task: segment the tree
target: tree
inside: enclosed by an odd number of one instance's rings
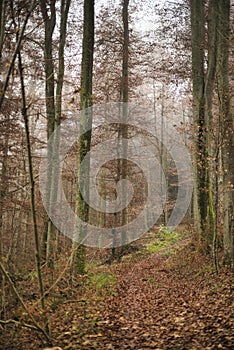
[[[89,165],[88,163],[85,169],[81,170],[80,165],[86,155],[90,151],[91,139],[92,117],[92,111],[90,108],[93,102],[92,99],[93,64],[94,40],[94,0],[84,0],[83,31],[82,57],[81,74],[80,112],[80,133],[78,143],[78,181],[76,205],[76,213],[83,222],[88,222],[89,216],[89,208],[88,204],[84,199],[82,193],[85,193],[85,197],[89,198]],[[85,267],[85,251],[82,242],[85,238],[85,230],[84,226],[80,226],[79,231],[74,233],[74,251],[72,259],[74,273],[83,274]]]
[[[4,42],[5,32],[5,24],[6,18],[5,20],[6,12],[6,0],[0,0],[0,62],[1,64],[2,55],[2,51]]]
[[[128,163],[127,156],[127,147],[128,128],[127,123],[128,113],[129,91],[129,15],[128,10],[129,4],[129,0],[122,0],[122,23],[123,27],[122,50],[122,72],[121,76],[120,97],[120,102],[122,102],[120,112],[120,117],[119,124],[117,128],[117,157],[118,155],[116,174],[115,179],[116,185],[121,180],[125,180],[127,176]],[[123,203],[123,207],[122,211],[118,213],[116,207],[116,211],[114,214],[114,226],[112,230],[113,239],[112,254],[112,258],[114,258],[116,254],[116,246],[115,248],[116,241],[115,237],[116,233],[116,229],[119,221],[123,227],[127,222],[126,193],[125,182],[122,182],[121,194]],[[126,232],[122,231],[121,238],[121,244],[122,246],[121,251],[127,243]],[[121,252],[117,253],[120,255]]]
[[[44,0],[40,0],[40,6],[43,19],[44,23],[44,52],[45,86],[46,109],[47,123],[47,139],[48,141],[54,130],[55,124],[55,91],[54,63],[53,54],[53,35],[56,22],[56,7],[55,9],[56,0],[50,0],[49,4],[47,9],[47,2]],[[49,217],[45,226],[42,242],[42,251],[44,256],[51,266],[52,264],[52,251],[53,247],[52,238],[52,227],[53,225]],[[48,205],[51,205],[51,198],[52,178],[53,172],[52,168],[53,164],[52,165],[50,161],[47,171],[47,182],[46,186],[47,190],[47,201]],[[50,154],[54,151],[48,147],[48,154]]]
[[[44,22],[44,48],[45,80],[46,113],[47,117],[47,141],[50,138],[55,128],[60,125],[62,109],[62,95],[64,79],[64,53],[66,41],[68,15],[70,6],[71,0],[60,0],[60,17],[59,36],[58,55],[57,78],[55,82],[56,68],[53,51],[53,36],[56,23],[56,0],[50,0],[48,11],[46,1],[42,0],[40,2],[41,10]],[[42,242],[42,249],[47,262],[51,266],[53,266],[54,253],[55,247],[55,228],[49,217],[45,227]],[[57,188],[56,173],[58,164],[50,162],[49,163],[47,174],[47,200],[50,206],[51,205],[56,202]],[[59,148],[59,141],[57,138],[52,146],[51,142],[48,147],[48,154],[51,154]]]
[[[230,0],[218,0],[218,16],[219,18],[217,32],[218,39],[217,56],[217,79],[218,85],[219,107],[221,130],[222,147],[221,147],[223,171],[223,181],[224,195],[223,199],[224,211],[223,239],[224,245],[224,262],[229,265],[234,266],[234,161],[233,163],[234,155],[234,138],[233,123],[234,121],[231,109],[231,100],[229,82],[229,58],[230,26]]]
[[[233,117],[231,111],[229,80],[230,4],[230,0],[222,1],[209,0],[208,5],[208,35],[206,40],[205,2],[201,1],[196,1],[190,0],[191,14],[192,69],[193,91],[193,113],[195,133],[195,154],[194,158],[195,166],[194,216],[198,226],[198,230],[209,246],[213,235],[214,240],[213,247],[215,252],[217,247],[217,237],[218,193],[220,189],[218,185],[218,172],[221,152],[223,175],[223,188],[224,194],[220,206],[224,207],[222,214],[223,227],[224,261],[229,264],[233,264],[233,233],[234,229],[233,222],[233,191],[234,177],[233,158],[234,152],[233,129]],[[217,89],[219,110],[218,123],[214,119],[215,112],[214,108],[215,86],[215,81],[217,81]],[[217,257],[215,253],[215,263],[217,269]],[[206,64],[206,51],[208,60]],[[214,170],[215,176],[211,177]],[[214,193],[216,199],[212,198]]]
[[[127,156],[127,141],[128,135],[128,127],[127,123],[128,115],[129,90],[129,16],[128,12],[129,0],[123,0],[122,7],[123,34],[123,49],[122,68],[122,72],[121,97],[121,102],[123,102],[122,109],[122,120],[123,124],[120,125],[119,135],[122,141],[122,154],[120,176],[121,180],[125,180],[127,176],[128,163]],[[121,215],[121,226],[126,225],[127,221],[126,195],[125,181],[122,186],[122,196],[124,204]],[[127,242],[126,232],[123,232],[121,239],[122,248]]]
[[[29,169],[30,189],[30,193],[31,207],[33,227],[35,243],[35,253],[36,263],[40,292],[41,304],[43,309],[45,309],[44,294],[44,289],[41,271],[41,259],[40,255],[39,236],[38,230],[36,210],[35,193],[35,183],[33,167],[32,154],[30,135],[29,123],[28,114],[28,107],[26,99],[25,87],[23,71],[23,67],[21,53],[19,50],[18,57],[18,63],[20,75],[21,92],[22,98],[22,114],[24,122],[27,153],[28,165]]]
[[[195,169],[194,198],[194,216],[197,227],[200,234],[205,235],[206,233],[207,218],[208,198],[206,190],[208,185],[207,162],[207,128],[205,116],[205,98],[204,94],[205,84],[205,76],[204,65],[205,61],[204,38],[205,33],[204,10],[204,4],[203,0],[190,0],[191,14],[191,31],[192,53],[192,71],[193,93],[193,116],[195,140],[194,171]]]

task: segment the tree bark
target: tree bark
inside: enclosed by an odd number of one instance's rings
[[[29,170],[30,188],[30,195],[31,205],[32,219],[34,235],[35,245],[35,255],[38,278],[39,287],[40,291],[41,303],[42,308],[45,309],[44,294],[44,289],[41,271],[41,266],[39,237],[38,230],[36,210],[35,197],[35,184],[33,170],[33,165],[31,147],[30,134],[28,118],[28,110],[26,100],[25,88],[23,72],[23,68],[21,54],[19,51],[18,58],[19,63],[20,81],[21,85],[22,107],[22,115],[24,120],[25,132],[26,143],[28,163]]]
[[[193,93],[193,106],[194,138],[194,147],[195,151],[194,160],[194,171],[195,175],[194,192],[194,216],[195,224],[200,235],[206,243],[207,225],[207,220],[209,212],[209,197],[207,189],[209,186],[208,152],[207,146],[208,142],[207,131],[207,119],[205,113],[206,107],[205,84],[205,74],[204,63],[205,53],[204,49],[205,27],[204,4],[204,0],[190,0],[191,18],[191,32],[192,54],[192,71]]]
[[[217,175],[216,171],[219,161],[219,153],[215,148],[219,147],[217,140],[213,140],[213,131],[215,126],[213,122],[213,101],[215,77],[216,72],[217,44],[218,7],[216,0],[215,0],[209,0],[208,13],[208,57],[207,70],[205,80],[205,89],[204,93],[205,99],[205,115],[207,130],[207,151],[208,155],[207,160],[207,184],[208,202],[207,225],[207,240],[209,244],[213,243],[213,254],[216,271],[218,268],[217,253],[217,208],[215,208],[215,203],[217,203],[217,198],[218,194],[217,189]],[[214,172],[215,176],[211,176]],[[212,148],[212,141],[214,146]]]
[[[92,93],[93,71],[94,34],[94,0],[84,0],[83,34],[82,54],[81,77],[80,112],[80,133],[78,143],[78,182],[76,204],[76,213],[83,222],[88,222],[89,216],[89,207],[81,193],[85,193],[87,199],[89,196],[89,165],[88,163],[85,169],[81,170],[80,165],[87,153],[89,152],[91,143],[92,113],[91,109],[87,109],[92,106]],[[74,274],[83,274],[85,270],[85,250],[84,245],[81,244],[85,238],[86,232],[84,226],[80,226],[79,231],[74,233],[73,253],[72,262]],[[87,133],[83,131],[88,130]]]
[[[2,53],[4,41],[5,35],[5,25],[6,7],[6,0],[0,0],[0,65],[1,63],[2,57]]]
[[[45,81],[46,114],[47,120],[47,139],[48,141],[54,130],[55,124],[55,90],[54,69],[53,50],[53,35],[55,27],[56,21],[56,11],[55,6],[56,0],[50,0],[49,4],[50,10],[50,15],[47,9],[47,0],[40,0],[40,6],[42,15],[44,22],[44,59]],[[52,248],[53,246],[51,242],[52,238],[52,223],[49,217],[47,220],[43,234],[42,241],[42,253],[43,257],[52,268],[53,265],[53,256]],[[46,193],[47,206],[52,205],[51,200],[52,177],[53,173],[53,164],[49,162],[47,173]],[[47,148],[48,157],[53,151],[53,147],[50,143]]]
[[[233,124],[234,120],[231,111],[231,105],[230,101],[231,99],[229,87],[229,56],[230,24],[230,0],[218,0],[218,12],[219,16],[218,35],[217,67],[218,92],[219,98],[219,105],[220,119],[222,126],[221,128],[222,146],[221,154],[222,152],[223,174],[224,203],[224,223],[223,228],[224,258],[224,263],[234,267],[234,161],[233,163],[234,155],[234,137]]]
[[[121,93],[123,105],[122,114],[122,119],[123,123],[120,127],[120,136],[123,141],[122,144],[122,150],[121,173],[121,180],[125,180],[127,177],[127,168],[128,164],[127,157],[127,150],[128,146],[126,141],[128,137],[128,127],[127,123],[128,115],[129,90],[129,14],[128,10],[129,4],[129,0],[123,0],[122,17],[124,31],[123,34],[123,51],[122,74],[122,89]],[[121,226],[126,225],[127,221],[127,213],[126,202],[127,196],[125,183],[123,183],[122,188],[122,199],[124,203],[124,207],[121,214]],[[123,231],[121,239],[122,249],[124,249],[124,245],[127,245],[127,240],[126,233],[127,232]]]
[[[60,27],[59,29],[60,33],[58,55],[59,62],[58,65],[58,69],[56,91],[55,99],[54,112],[54,129],[59,126],[61,122],[62,106],[62,95],[64,79],[64,51],[66,42],[67,26],[68,15],[70,6],[71,0],[61,0],[60,7]],[[51,172],[52,172],[51,177],[50,199],[51,205],[56,202],[57,198],[58,182],[58,174],[59,164],[58,160],[59,158],[57,153],[59,149],[60,139],[58,133],[54,139],[52,152],[56,161],[53,162]],[[54,225],[51,220],[48,221],[47,236],[47,249],[46,254],[47,258],[47,262],[50,266],[54,266],[54,260],[56,252],[56,229]]]

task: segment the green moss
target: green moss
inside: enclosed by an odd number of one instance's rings
[[[155,283],[155,278],[151,277],[147,279],[148,284],[149,283],[153,283],[151,284]]]
[[[89,277],[89,281],[90,287],[94,289],[98,292],[104,292],[114,293],[114,286],[116,285],[117,281],[116,277],[113,273],[109,272],[96,272],[95,274],[91,274]]]
[[[177,252],[175,250],[171,249],[162,254],[163,257],[167,257],[175,254]]]
[[[149,244],[147,244],[146,248],[149,253],[154,253],[159,252],[175,244],[182,239],[182,238],[181,234],[180,234],[175,231],[171,231],[173,232],[168,231],[164,225],[162,225],[159,230],[158,232]],[[171,250],[170,255],[174,253],[174,251],[172,252]]]

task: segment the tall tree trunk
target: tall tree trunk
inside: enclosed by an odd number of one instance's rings
[[[128,136],[128,127],[126,123],[128,116],[129,88],[129,20],[129,14],[128,12],[129,0],[122,0],[122,12],[123,34],[122,62],[122,76],[120,94],[120,102],[122,102],[120,112],[120,122],[119,122],[117,138],[118,138],[117,147],[117,171],[115,180],[116,184],[121,180],[125,180],[127,176],[127,148],[128,146],[126,141]],[[126,203],[126,187],[124,182],[122,183],[121,194],[122,200],[124,204],[121,213],[115,212],[114,215],[114,226],[112,232],[113,237],[112,250],[112,260],[116,255],[119,259],[124,250],[124,247],[127,243],[126,231],[122,231],[121,238],[121,244],[122,246],[120,250],[116,251],[116,227],[119,223],[122,226],[126,225],[127,221],[127,208],[125,207]]]
[[[60,27],[59,29],[60,33],[58,55],[59,62],[58,65],[58,69],[56,90],[56,94],[55,99],[52,99],[50,108],[53,105],[53,113],[47,115],[48,121],[48,138],[55,128],[59,126],[61,121],[62,105],[62,96],[64,77],[64,51],[66,42],[67,24],[68,16],[71,0],[61,0],[60,5]],[[46,260],[49,266],[53,267],[54,263],[55,252],[56,242],[55,244],[56,233],[56,229],[54,225],[49,218],[45,233],[45,235],[47,231]],[[48,199],[51,205],[56,202],[57,196],[58,182],[58,178],[57,173],[59,168],[59,164],[55,161],[49,168],[48,179],[48,186],[50,185],[48,192]],[[59,144],[60,140],[58,135],[56,135],[53,145],[51,145],[52,149],[48,151],[52,151],[54,155],[53,159],[58,159],[58,155],[54,153],[59,151]],[[53,76],[52,70],[54,71],[53,57],[52,52],[52,48],[51,46],[50,51],[51,68],[50,66],[51,73]],[[51,94],[54,94],[55,84],[54,78],[51,77],[51,82],[50,90]],[[50,35],[53,31],[51,26],[51,30]],[[46,109],[48,110],[51,108]]]
[[[64,78],[64,73],[65,69],[64,64],[64,53],[66,41],[68,16],[71,2],[71,0],[61,0],[60,7],[60,33],[58,55],[59,62],[58,65],[58,69],[56,90],[55,113],[55,128],[59,126],[61,122],[62,110],[62,97]],[[57,198],[58,185],[58,181],[59,161],[58,162],[59,157],[57,153],[58,152],[59,148],[60,141],[58,133],[54,139],[53,150],[53,154],[56,154],[54,158],[56,160],[53,165],[52,181],[51,188],[51,194],[50,198],[52,205],[56,202]],[[46,260],[51,260],[53,266],[53,258],[55,254],[56,246],[55,241],[56,229],[52,222],[53,221],[49,221],[48,232],[48,236],[47,253],[48,259]]]
[[[231,105],[230,100],[231,98],[229,88],[229,42],[230,38],[229,34],[230,28],[230,0],[218,0],[218,12],[219,16],[218,35],[218,46],[217,69],[218,90],[219,100],[220,119],[222,124],[222,147],[221,154],[222,152],[223,171],[224,207],[224,225],[223,229],[224,253],[224,262],[229,265],[234,266],[234,161],[233,163],[234,155],[234,145],[233,116],[231,112]]]
[[[219,157],[216,149],[212,150],[212,136],[214,127],[213,120],[213,101],[214,87],[216,68],[217,44],[217,36],[218,14],[218,6],[216,0],[209,0],[208,13],[208,57],[207,70],[205,80],[205,89],[204,93],[205,101],[205,115],[207,135],[207,151],[208,155],[207,160],[207,186],[208,202],[207,225],[207,230],[206,239],[210,245],[213,241],[213,249],[214,259],[216,270],[217,268],[217,253],[216,255],[217,247],[216,248],[217,240],[217,221],[215,203],[216,202],[213,197],[213,193],[217,196],[219,195],[216,191],[216,179],[213,184],[213,179],[212,175],[214,171],[216,175],[216,171],[219,161]]]
[[[87,108],[92,106],[92,92],[93,70],[94,35],[94,0],[84,0],[83,34],[82,55],[81,77],[80,112],[80,134],[78,144],[78,181],[76,205],[76,210],[77,214],[82,221],[83,222],[88,222],[89,216],[89,207],[82,195],[82,193],[86,193],[86,198],[89,198],[89,165],[88,163],[85,169],[81,170],[80,165],[86,155],[90,151],[91,139],[92,115],[91,109],[87,110]],[[79,231],[74,233],[73,255],[72,259],[73,271],[76,274],[83,274],[85,269],[85,250],[84,245],[81,244],[85,237],[86,233],[84,226],[80,226]],[[90,131],[83,132],[88,129]]]
[[[45,309],[44,294],[44,289],[41,271],[41,263],[39,243],[39,238],[37,220],[36,210],[35,197],[35,183],[33,171],[33,166],[31,146],[30,135],[28,115],[28,110],[26,100],[25,88],[23,72],[23,68],[21,54],[19,51],[18,57],[19,63],[20,81],[21,85],[22,105],[22,115],[24,120],[25,132],[26,143],[28,163],[29,170],[30,188],[31,211],[35,243],[35,253],[36,263],[40,292],[41,304],[43,309]]]
[[[129,11],[128,13],[129,0],[123,0],[122,17],[123,26],[124,30],[123,35],[123,51],[122,74],[122,86],[121,93],[123,105],[122,114],[122,119],[123,123],[120,128],[120,136],[123,141],[122,146],[121,175],[121,180],[125,180],[127,177],[127,168],[128,164],[127,157],[127,153],[128,143],[127,145],[128,131],[127,121],[129,110],[128,112],[129,92]],[[122,189],[122,198],[124,205],[121,215],[121,226],[126,225],[127,221],[127,209],[126,207],[127,197],[125,182],[123,182]],[[126,245],[127,241],[126,232],[123,230],[121,239],[122,249],[124,249],[124,245]]]
[[[50,0],[49,3],[50,10],[48,12],[47,5],[47,0],[40,0],[40,7],[44,22],[44,52],[45,86],[46,107],[47,125],[47,139],[48,141],[54,130],[55,122],[55,94],[54,90],[55,88],[54,71],[53,48],[53,35],[56,22],[56,11],[55,6],[56,0]],[[42,254],[45,259],[50,266],[53,266],[53,253],[52,251],[53,245],[51,241],[52,239],[52,223],[49,217],[47,220],[43,234],[42,241]],[[52,205],[51,200],[51,196],[53,165],[50,161],[47,171],[46,196],[47,205]],[[47,150],[49,156],[53,151],[53,147],[50,143]]]
[[[191,23],[192,63],[193,98],[193,110],[194,132],[195,136],[194,147],[195,148],[194,163],[195,180],[194,187],[194,218],[199,234],[206,240],[207,220],[209,204],[209,199],[207,191],[209,175],[207,161],[208,163],[207,138],[207,129],[205,113],[205,89],[204,52],[205,25],[204,14],[204,0],[190,0],[191,16]]]

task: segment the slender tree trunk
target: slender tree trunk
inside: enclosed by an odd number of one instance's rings
[[[123,51],[122,74],[122,89],[121,93],[123,105],[122,113],[122,117],[123,123],[120,128],[120,136],[123,141],[122,144],[122,149],[121,172],[121,180],[126,180],[128,171],[127,170],[128,165],[127,156],[127,150],[128,146],[127,142],[128,134],[128,127],[127,122],[128,116],[129,110],[128,112],[129,92],[129,14],[128,12],[129,0],[123,0],[122,17],[124,31],[123,34]],[[125,183],[123,183],[122,188],[122,198],[124,205],[121,215],[121,226],[126,225],[127,221],[127,209],[126,204],[127,200],[127,196]],[[124,232],[123,230],[121,239],[122,251],[127,243],[127,239],[125,230]]]
[[[122,0],[122,12],[123,34],[122,62],[122,75],[120,95],[120,101],[122,104],[120,110],[120,123],[117,132],[118,132],[117,136],[118,140],[117,145],[117,171],[115,180],[116,184],[121,180],[125,180],[127,176],[127,148],[128,146],[126,141],[128,136],[128,127],[126,123],[128,118],[129,87],[129,19],[129,14],[128,12],[129,0]],[[121,248],[118,252],[115,247],[116,243],[116,227],[119,223],[122,226],[126,225],[127,221],[127,209],[125,205],[127,197],[126,188],[124,181],[122,184],[121,192],[122,200],[124,204],[121,213],[115,212],[114,215],[114,226],[112,232],[113,236],[112,249],[112,260],[117,256],[119,259],[124,250],[124,247],[127,243],[126,231],[122,231],[121,238]]]
[[[6,7],[6,0],[0,0],[0,63],[1,65],[2,57],[2,53],[4,41],[5,35],[5,25]]]
[[[123,26],[124,30],[123,35],[123,52],[122,73],[122,82],[121,95],[121,99],[123,103],[128,103],[129,101],[129,16],[128,12],[129,0],[123,0],[122,17]]]
[[[205,34],[204,30],[205,26],[204,17],[204,0],[190,0],[191,16],[191,26],[192,34],[191,38],[192,46],[192,70],[193,92],[193,115],[195,140],[194,145],[195,150],[194,161],[195,182],[194,185],[194,217],[196,226],[199,233],[206,243],[207,220],[209,204],[209,196],[207,191],[209,175],[208,170],[207,129],[205,113],[206,104],[205,99],[205,82],[204,59],[205,55],[204,50],[204,42]]]
[[[165,108],[165,101],[164,103],[165,95],[165,89],[164,84],[163,82],[161,93],[161,142],[159,146],[161,148],[159,149],[160,155],[160,162],[161,166],[160,173],[160,179],[161,189],[162,201],[161,205],[162,205],[163,220],[163,224],[166,226],[167,225],[168,217],[167,209],[168,191],[168,186],[167,165],[167,161],[165,151],[165,136],[166,138],[165,131],[165,122],[164,118],[165,118],[164,112]],[[163,179],[165,173],[166,186],[165,201],[165,206],[163,207],[164,203],[163,196],[164,189],[163,191]]]
[[[2,167],[1,171],[0,184],[0,262],[4,262],[4,255],[3,236],[3,220],[4,206],[5,198],[7,190],[7,179],[8,157],[8,152],[9,136],[9,132],[6,132],[5,136],[3,152]],[[5,277],[4,275],[0,276],[1,284],[1,290],[2,294],[1,299],[1,305],[3,312],[3,317],[5,313]]]
[[[61,0],[60,7],[60,33],[58,55],[59,55],[58,72],[57,79],[56,92],[54,104],[54,123],[53,127],[55,128],[59,126],[61,121],[62,107],[62,96],[64,77],[64,51],[66,42],[67,24],[68,16],[71,0]],[[49,220],[47,230],[47,248],[46,252],[47,260],[48,265],[52,267],[54,263],[56,248],[56,229],[54,225],[51,220]],[[58,161],[55,161],[51,166],[51,185],[49,199],[52,206],[56,202],[57,198],[58,181],[58,177],[57,175],[59,167]],[[57,153],[59,149],[59,144],[60,142],[58,134],[55,137],[52,151],[56,160],[59,158]],[[51,94],[52,92],[52,85],[51,87]],[[50,58],[53,60],[53,57]],[[55,82],[51,82],[51,84]],[[50,183],[50,181],[47,182]]]
[[[49,0],[49,6],[50,10],[47,9],[47,0],[40,0],[40,7],[44,22],[44,48],[45,82],[46,111],[47,121],[47,139],[48,141],[54,130],[55,124],[55,88],[54,71],[53,48],[53,35],[56,22],[56,11],[55,6],[56,0]],[[46,222],[45,228],[43,232],[42,243],[42,255],[46,260],[49,266],[53,267],[53,260],[52,223],[49,217]],[[50,161],[47,171],[46,195],[47,205],[53,205],[51,202],[52,174],[53,176],[53,165]],[[53,151],[53,145],[49,144],[47,150],[48,155],[51,155]]]
[[[47,5],[47,0],[40,0],[41,11],[43,17],[45,30],[44,39],[44,53],[45,75],[45,85],[46,103],[47,125],[47,139],[49,139],[54,130],[55,120],[55,106],[54,87],[55,83],[54,76],[54,71],[53,48],[53,35],[56,22],[56,11],[55,6],[56,0],[50,0],[49,2],[50,10],[50,14],[48,14]]]
[[[5,143],[3,149],[2,166],[1,170],[0,183],[0,232],[1,238],[2,238],[3,214],[3,205],[4,203],[7,190],[7,178],[8,158],[8,150],[9,138],[9,134],[10,133],[6,132],[5,137]],[[2,246],[2,239],[0,243]],[[1,251],[2,253],[2,248]]]
[[[45,33],[44,34],[44,52],[45,86],[46,109],[47,123],[47,139],[48,141],[54,130],[55,120],[55,109],[54,86],[54,72],[53,49],[53,35],[56,22],[56,18],[55,5],[56,0],[52,0],[49,2],[50,10],[50,16],[48,13],[47,7],[47,3],[45,0],[41,0],[40,3],[41,10],[44,22]],[[47,222],[45,228],[43,232],[42,245],[42,255],[47,261],[48,265],[53,266],[52,251],[51,233],[52,225],[50,218],[47,218]],[[52,166],[49,162],[50,165],[47,172],[47,202],[50,203],[51,201],[52,173]],[[52,154],[53,150],[48,148],[48,154]]]
[[[217,77],[218,85],[220,118],[222,126],[222,148],[223,178],[224,202],[224,225],[223,229],[224,253],[224,262],[233,267],[234,265],[234,161],[233,163],[234,155],[234,136],[233,125],[234,119],[231,110],[229,83],[229,46],[230,34],[229,36],[230,28],[230,0],[218,0],[218,12],[219,16],[218,37]]]
[[[18,56],[19,63],[20,81],[21,85],[22,105],[22,114],[24,121],[25,131],[26,143],[28,162],[29,171],[30,187],[30,193],[32,218],[34,235],[35,243],[35,253],[36,263],[38,278],[42,308],[45,309],[44,294],[43,279],[42,281],[41,266],[40,254],[39,243],[39,238],[37,220],[36,210],[35,197],[35,184],[33,170],[33,165],[31,147],[30,134],[28,116],[28,110],[26,100],[25,87],[23,73],[23,68],[22,63],[21,54],[19,51]]]
[[[217,235],[216,228],[215,205],[213,195],[216,191],[215,184],[212,179],[212,173],[216,171],[217,165],[219,161],[218,156],[215,148],[213,151],[212,142],[214,143],[212,137],[214,127],[213,120],[213,101],[214,87],[216,68],[217,44],[217,36],[218,14],[218,8],[216,0],[210,0],[208,10],[208,59],[207,70],[205,80],[205,89],[204,93],[205,101],[205,121],[207,133],[207,151],[208,155],[207,160],[207,182],[208,204],[207,223],[207,227],[206,240],[210,246],[213,241],[213,246],[214,262],[217,269],[217,255],[215,256],[216,249],[214,243],[216,240],[215,236]]]
[[[64,62],[64,51],[66,42],[67,30],[67,25],[68,17],[71,1],[72,0],[61,0],[60,9],[60,29],[59,50],[59,58],[58,75],[57,79],[56,96],[56,105],[55,116],[56,114],[55,121],[55,126],[59,126],[61,121],[62,105],[62,95],[64,79],[64,69],[65,71]]]
[[[94,0],[84,0],[83,36],[82,55],[81,80],[80,109],[81,109],[80,116],[80,134],[78,144],[78,183],[76,205],[76,210],[77,214],[82,221],[83,222],[88,222],[89,216],[89,207],[83,198],[82,193],[86,193],[86,198],[89,198],[89,165],[88,163],[85,169],[81,170],[80,165],[86,155],[90,151],[91,139],[92,115],[91,110],[87,108],[92,106],[92,92],[93,70],[94,33]],[[73,249],[74,251],[72,259],[73,271],[76,274],[83,274],[85,269],[85,250],[84,245],[76,242],[81,242],[85,239],[86,231],[82,225],[77,232],[74,233],[74,240]],[[89,131],[84,133],[87,128]]]

